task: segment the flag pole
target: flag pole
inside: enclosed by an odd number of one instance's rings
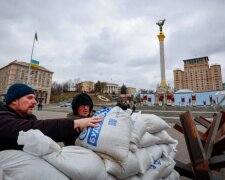
[[[35,41],[36,39],[37,41],[37,34],[36,32],[34,37],[32,49],[30,61],[28,71],[27,82],[28,86],[30,82],[30,77],[31,65],[33,54],[34,47]]]

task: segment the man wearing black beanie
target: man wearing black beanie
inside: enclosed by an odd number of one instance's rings
[[[56,142],[69,141],[75,141],[79,135],[79,131],[76,129],[82,129],[88,127],[97,127],[99,122],[102,121],[102,117],[92,117],[80,119],[75,121],[75,120],[68,118],[59,119],[37,120],[36,116],[32,115],[32,110],[37,103],[34,90],[26,84],[22,84],[16,83],[11,86],[8,90],[6,96],[6,105],[0,104],[0,150],[13,149],[22,149],[22,147],[17,144],[18,135],[20,130],[27,131],[30,129],[38,129],[51,138]]]

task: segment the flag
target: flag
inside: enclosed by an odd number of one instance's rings
[[[35,40],[38,41],[37,32],[35,34]]]
[[[143,98],[143,100],[146,100],[146,102],[148,98],[146,94]]]
[[[34,67],[38,67],[39,65],[39,61],[35,60],[32,59],[31,62],[31,66]]]

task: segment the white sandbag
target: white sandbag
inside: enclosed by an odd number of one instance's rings
[[[164,169],[165,168],[165,164],[162,164],[161,159],[159,159],[155,161],[149,166],[149,168],[145,174],[141,175],[140,176],[141,180],[154,180],[159,179],[159,177],[160,171]]]
[[[142,120],[141,116],[141,112],[133,114],[132,114],[131,118],[133,122],[132,132],[131,139],[130,141],[136,144],[137,145],[138,145],[141,139],[145,133],[146,131],[146,125],[144,121]]]
[[[159,178],[164,178],[170,175],[170,174],[174,169],[175,164],[176,164],[174,160],[168,156],[166,157],[167,156],[163,156],[161,162],[163,164],[165,164],[165,168],[160,171]]]
[[[140,148],[142,149],[138,149],[138,150],[135,154],[135,155],[137,158],[138,159],[139,171],[142,174],[144,174],[147,170],[148,169],[150,164],[154,162],[153,158],[150,156],[149,155],[146,149],[147,148]]]
[[[167,180],[179,180],[180,178],[180,176],[178,172],[174,170],[166,177],[162,179]]]
[[[123,180],[142,180],[137,176],[133,176],[129,177]]]
[[[54,166],[59,170],[69,177],[70,179],[75,180],[81,179],[82,180],[98,179],[99,180],[106,180],[107,175],[104,164],[101,158],[95,153],[91,150],[76,146],[67,146],[62,148],[61,152],[55,152],[42,157],[44,158],[44,159]]]
[[[0,180],[4,180],[5,178],[4,179],[4,174],[2,168],[0,168]]]
[[[129,146],[129,150],[134,153],[136,152],[138,148],[137,145],[131,142],[130,142]]]
[[[128,159],[126,165],[123,167],[119,166],[121,165],[113,161],[106,159],[104,159],[104,161],[107,173],[111,174],[112,175],[118,179],[123,179],[136,174],[139,172],[139,168],[138,161],[137,157],[131,152],[129,152],[128,157]]]
[[[130,115],[132,114],[132,110],[128,108],[129,109],[125,110],[126,113]]]
[[[164,156],[163,157],[155,161],[150,165],[148,170],[147,171],[144,175],[140,176],[142,180],[151,180],[160,179],[165,177],[169,175],[173,170],[175,163],[172,159]]]
[[[175,144],[160,144],[159,146],[162,148],[163,152],[164,155],[167,156],[172,157],[170,158],[174,159],[177,152],[176,145],[177,147],[177,143],[173,143]]]
[[[166,129],[170,128],[170,126],[162,119],[160,117],[153,114],[142,114],[142,118],[146,124],[146,130],[150,133],[154,133],[159,132]]]
[[[107,173],[107,177],[106,180],[117,180],[115,177],[110,174]]]
[[[158,145],[155,145],[145,148],[149,156],[155,161],[159,159],[160,159],[163,154],[163,152],[162,148]]]
[[[4,177],[5,180],[54,180],[69,180],[69,178],[64,175],[59,171],[47,162],[42,159],[38,158],[40,157],[33,156],[22,151],[12,150],[7,150],[3,151],[0,151],[0,168],[2,169]]]
[[[178,141],[174,139],[164,130],[161,131],[153,134],[155,135],[155,136],[159,138],[159,140],[155,143],[158,144],[168,144],[175,143]]]
[[[138,146],[139,148],[143,148],[148,147],[154,145],[158,142],[160,141],[159,137],[156,136],[147,132],[146,132],[143,137],[142,137]]]
[[[97,128],[89,128],[85,130],[81,133],[79,137],[81,147],[85,147],[91,149],[97,153],[102,153],[110,156],[117,162],[122,164],[126,162],[128,157],[129,145],[131,134],[131,130],[132,124],[130,116],[119,107],[117,106],[113,108],[112,109],[108,108],[103,109],[96,113],[96,115],[100,115],[103,116],[103,120]]]
[[[20,145],[24,145],[23,147],[23,151],[36,156],[42,156],[56,151],[60,151],[61,148],[60,147],[57,143],[47,136],[43,134],[40,130],[35,130],[31,129],[26,132],[22,131],[19,132],[19,134],[17,142]]]
[[[151,169],[150,169],[144,174],[139,174],[139,178],[142,180],[157,180],[158,172],[158,171]]]

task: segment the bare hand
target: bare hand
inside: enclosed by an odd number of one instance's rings
[[[78,128],[78,127],[82,129],[86,128],[87,127],[98,127],[98,123],[102,121],[102,117],[98,116],[96,116],[94,117],[84,118],[76,120],[74,120],[74,129]]]

